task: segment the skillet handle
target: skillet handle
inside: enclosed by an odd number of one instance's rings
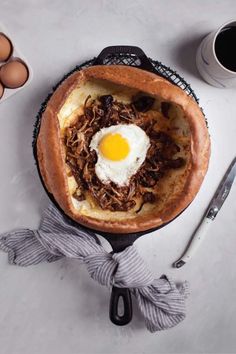
[[[128,324],[132,319],[132,300],[130,290],[127,288],[120,288],[113,286],[110,299],[109,316],[112,323],[118,325],[122,326]],[[115,253],[121,252],[127,247],[131,246],[135,240],[144,234],[145,232],[134,233],[130,234],[123,235],[107,233],[103,232],[98,233],[105,238],[110,244],[113,250],[112,253],[117,252]],[[121,315],[119,314],[118,309],[119,302],[121,299],[123,302],[123,314]]]
[[[155,70],[151,62],[141,48],[140,48],[136,46],[128,46],[122,45],[120,46],[111,46],[104,48],[95,60],[93,64],[94,65],[102,65],[106,64],[106,59],[110,57],[108,56],[112,56],[116,55],[118,57],[127,54],[131,54],[133,58],[134,59],[129,62],[126,64],[134,66],[148,71],[155,72]]]
[[[110,303],[110,307],[109,316],[112,323],[116,325],[122,326],[128,324],[132,319],[132,303],[130,291],[128,288],[120,288],[113,286],[111,294]],[[118,310],[121,299],[122,299],[123,303],[123,313],[120,315]]]

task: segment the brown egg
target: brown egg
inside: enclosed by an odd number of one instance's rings
[[[2,84],[0,82],[0,100],[1,98],[2,97],[4,92],[4,88]]]
[[[16,60],[14,60],[2,66],[0,70],[0,80],[5,87],[10,88],[17,88],[24,85],[28,78],[28,70],[26,66],[21,62]]]
[[[12,45],[9,39],[2,33],[0,33],[0,62],[6,61],[10,56],[12,51]]]

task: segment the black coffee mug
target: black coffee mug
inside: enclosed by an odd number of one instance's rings
[[[236,21],[232,20],[222,25],[217,31],[211,33],[204,38],[199,47],[197,53],[196,60],[196,64],[199,72],[205,81],[214,86],[222,88],[231,87],[236,87],[236,51],[235,47],[236,41]]]

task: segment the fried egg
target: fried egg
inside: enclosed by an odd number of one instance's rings
[[[105,184],[113,182],[119,186],[123,186],[128,185],[130,179],[138,170],[144,161],[150,144],[150,140],[144,130],[134,124],[125,125],[121,124],[103,128],[93,136],[90,145],[90,149],[96,151],[97,155],[97,161],[95,167],[95,172],[98,178]]]

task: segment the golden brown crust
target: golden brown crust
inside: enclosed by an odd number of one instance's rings
[[[166,80],[154,74],[135,68],[124,66],[94,66],[73,74],[67,79],[59,87],[52,96],[43,115],[39,134],[37,142],[37,152],[40,170],[44,181],[49,192],[53,194],[58,203],[65,212],[72,218],[83,225],[97,230],[115,233],[127,233],[147,230],[156,227],[160,226],[171,220],[187,207],[197,194],[207,170],[210,153],[210,141],[204,117],[197,103],[178,87],[173,85]],[[64,152],[60,137],[60,130],[57,115],[60,109],[71,92],[77,87],[90,79],[100,79],[105,80],[139,90],[151,95],[160,97],[164,100],[176,103],[183,109],[186,118],[188,122],[191,134],[191,161],[189,174],[182,192],[173,199],[167,208],[163,209],[161,212],[138,216],[133,219],[118,221],[101,220],[81,215],[73,206],[71,200],[68,189],[67,178],[64,166]]]

